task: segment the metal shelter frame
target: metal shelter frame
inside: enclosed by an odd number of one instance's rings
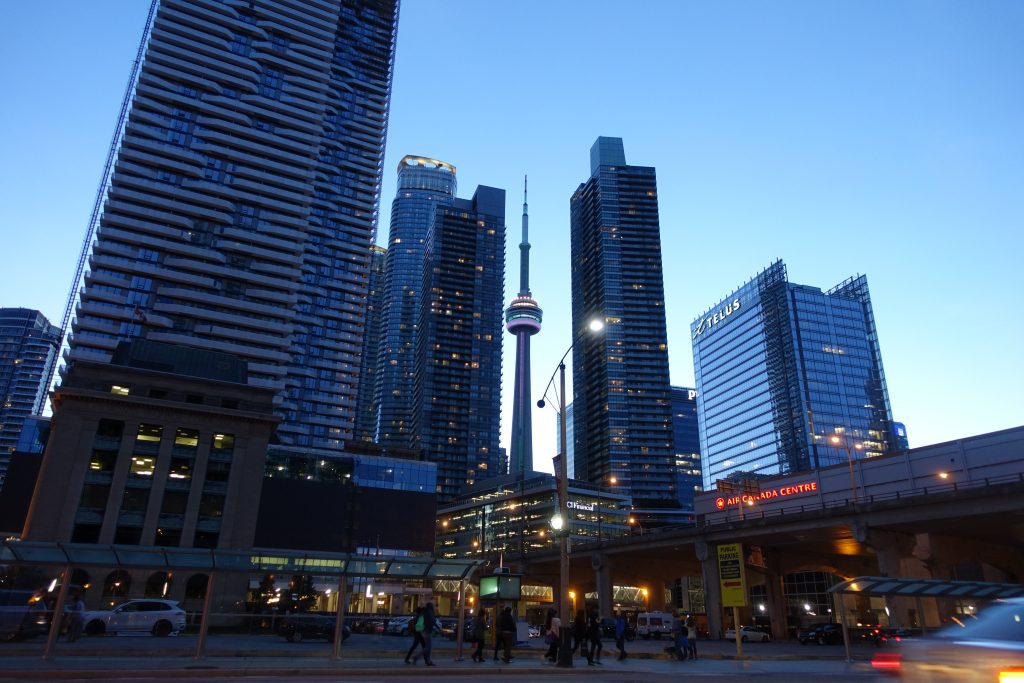
[[[436,559],[432,557],[359,555],[350,553],[323,553],[273,549],[211,549],[133,546],[6,540],[0,542],[0,564],[61,567],[61,580],[43,658],[51,658],[60,631],[61,619],[69,588],[71,573],[75,568],[158,569],[206,572],[208,577],[194,658],[199,659],[205,655],[208,620],[217,573],[310,573],[338,578],[338,605],[331,656],[332,661],[339,658],[346,596],[346,578],[364,577],[400,579],[460,580],[457,632],[457,659],[461,659],[467,583],[481,562],[476,560]]]
[[[959,599],[974,598],[989,600],[1024,597],[1024,585],[970,581],[962,581],[931,579],[919,579],[861,576],[844,581],[834,585],[827,592],[838,595],[838,600],[845,652],[847,661],[851,661],[850,643],[845,614],[844,595],[859,595],[889,597],[913,597],[918,614],[923,614],[920,602],[922,597]],[[926,631],[922,622],[922,632]]]

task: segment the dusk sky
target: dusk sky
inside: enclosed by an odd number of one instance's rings
[[[522,177],[529,174],[533,293],[544,310],[544,328],[533,340],[533,400],[538,399],[570,340],[569,197],[589,175],[589,149],[598,135],[624,138],[627,163],[657,168],[672,384],[693,386],[690,322],[779,257],[787,263],[791,282],[827,289],[857,273],[868,277],[894,419],[905,423],[913,447],[1024,425],[1024,402],[1016,391],[1024,375],[1021,257],[1024,251],[1024,3],[1014,1],[684,2],[406,0],[402,3],[378,238],[385,245],[398,161],[407,153],[433,157],[457,166],[460,196],[470,197],[478,183],[507,189],[507,300],[517,291]],[[1,305],[37,308],[59,325],[149,2],[138,0],[9,2],[0,31],[6,105],[0,109],[0,225],[3,236]],[[555,448],[555,414],[548,408],[534,412],[536,466],[547,471]],[[514,362],[513,338],[505,335],[502,444],[508,447]]]

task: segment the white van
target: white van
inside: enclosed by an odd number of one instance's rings
[[[638,614],[636,625],[636,634],[645,639],[653,638],[660,639],[663,634],[671,638],[673,621],[675,617],[670,612],[643,612]]]

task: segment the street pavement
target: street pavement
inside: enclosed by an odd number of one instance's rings
[[[42,642],[0,643],[0,680],[15,681],[137,680],[146,679],[202,681],[244,677],[248,683],[281,679],[365,681],[407,680],[428,676],[447,678],[471,676],[476,680],[508,680],[509,674],[533,682],[583,674],[596,683],[605,680],[623,683],[642,681],[649,683],[654,676],[748,680],[752,677],[788,681],[811,676],[836,681],[868,681],[876,679],[868,662],[874,648],[855,648],[855,662],[846,663],[841,646],[804,646],[794,643],[744,643],[744,659],[735,658],[735,644],[723,641],[700,641],[697,661],[676,662],[664,651],[669,641],[637,641],[626,644],[631,656],[618,662],[611,644],[606,642],[601,665],[588,666],[585,659],[577,657],[573,668],[557,668],[543,660],[544,644],[533,640],[515,649],[513,661],[508,664],[492,660],[493,649],[488,647],[486,663],[471,662],[469,644],[458,662],[454,642],[435,639],[434,667],[404,665],[404,650],[410,642],[408,638],[355,635],[344,644],[339,660],[329,660],[329,645],[323,642],[290,643],[270,635],[211,636],[205,658],[194,659],[195,636],[162,639],[149,637],[92,637],[73,643],[60,642],[52,659],[42,659]]]

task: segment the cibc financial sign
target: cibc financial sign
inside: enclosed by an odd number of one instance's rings
[[[735,298],[734,300],[703,318],[699,322],[695,329],[693,337],[696,338],[705,332],[722,323],[730,316],[741,308],[741,302],[739,298]]]

